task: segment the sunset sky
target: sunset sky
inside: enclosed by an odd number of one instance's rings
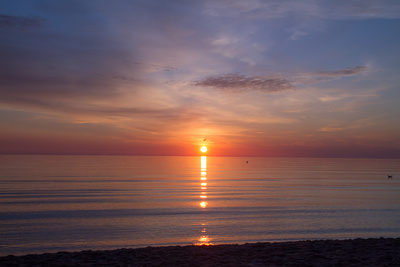
[[[202,1],[164,0],[123,1],[85,0],[0,1],[0,154],[109,154],[132,155],[200,155],[200,147],[206,144],[208,156],[283,156],[400,158],[400,0],[327,1],[209,0]]]

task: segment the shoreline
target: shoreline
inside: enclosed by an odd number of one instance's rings
[[[257,243],[212,245],[208,246],[197,246],[193,245],[183,246],[152,247],[140,248],[124,248],[113,250],[47,253],[18,256],[0,256],[0,266],[400,266],[400,238],[376,238],[360,239],[297,241],[268,243],[270,242]]]

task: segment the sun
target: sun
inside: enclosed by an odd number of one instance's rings
[[[201,152],[205,153],[207,151],[207,147],[203,146],[202,146],[200,150]]]

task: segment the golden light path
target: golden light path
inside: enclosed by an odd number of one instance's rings
[[[201,188],[200,186],[201,190],[200,200],[201,198],[200,207],[203,209],[207,208],[208,202],[206,201],[207,197],[207,176],[206,178],[207,172],[206,174],[207,168],[207,157],[205,156],[201,156],[201,179],[200,177],[201,183],[200,182]],[[208,235],[206,235],[206,224],[202,223],[202,234],[198,241],[197,245],[212,245],[211,241]],[[204,152],[207,151],[207,148],[202,146],[201,151]],[[203,147],[204,148],[206,149],[203,151]]]
[[[200,196],[200,197],[203,201],[200,203],[200,207],[205,208],[206,208],[208,203],[205,201],[204,201],[207,197],[206,192],[207,188],[207,184],[206,182],[207,180],[206,175],[207,161],[207,157],[205,156],[201,156],[201,188],[202,192]]]

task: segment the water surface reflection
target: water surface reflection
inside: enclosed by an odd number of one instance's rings
[[[202,209],[206,209],[208,205],[207,198],[207,184],[208,186],[207,179],[207,157],[205,156],[201,156],[201,172],[200,181],[201,179],[200,186],[201,191],[200,200],[201,200],[199,205]],[[196,244],[197,245],[212,245],[211,240],[207,234],[206,227],[206,223],[201,223],[202,227],[201,234],[201,236]]]
[[[200,187],[201,185],[201,191],[200,200],[201,198],[200,207],[203,208],[203,209],[207,207],[208,203],[206,200],[207,198],[207,176],[206,178],[207,172],[206,174],[207,168],[207,157],[205,156],[201,156],[201,179],[200,177],[201,182]]]

